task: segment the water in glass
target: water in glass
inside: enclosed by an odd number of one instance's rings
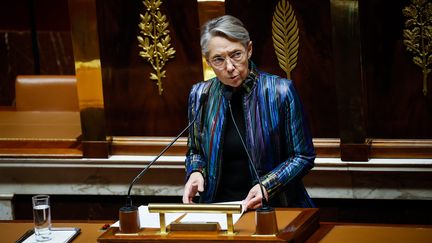
[[[47,241],[51,239],[51,216],[50,211],[49,198],[44,199],[40,198],[34,198],[38,196],[33,197],[33,211],[34,227],[36,239],[38,241]]]

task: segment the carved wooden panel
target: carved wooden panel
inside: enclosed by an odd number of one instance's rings
[[[110,135],[117,136],[175,136],[187,123],[187,105],[189,90],[194,83],[202,80],[201,52],[199,46],[199,27],[197,7],[197,2],[192,0],[182,1],[164,0],[160,8],[167,17],[171,39],[171,44],[176,50],[175,58],[170,60],[165,66],[167,76],[163,81],[164,93],[159,95],[157,85],[148,78],[153,68],[140,57],[137,36],[139,32],[138,24],[140,20],[139,15],[143,10],[144,6],[140,0],[133,1],[105,0],[98,2],[98,20],[100,36],[101,58],[104,88],[105,111]]]
[[[331,41],[331,23],[329,2],[316,0],[299,1],[289,0],[297,17],[300,39],[298,62],[296,68],[292,71],[291,75],[304,106],[311,128],[314,137],[339,137],[336,87],[335,86],[333,61]],[[237,17],[243,21],[249,31],[253,45],[253,54],[251,59],[261,70],[281,76],[286,77],[285,73],[279,66],[272,42],[272,17],[278,0],[263,1],[243,0],[225,0],[226,13]]]

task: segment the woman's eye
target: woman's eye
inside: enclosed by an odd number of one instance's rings
[[[234,53],[231,55],[232,60],[233,59],[239,59],[241,57],[242,53],[239,51]]]
[[[222,64],[224,62],[224,58],[220,57],[215,57],[217,58],[214,58],[212,62],[217,65],[218,64]]]

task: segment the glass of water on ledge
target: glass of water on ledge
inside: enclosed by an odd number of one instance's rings
[[[34,228],[36,241],[40,242],[47,241],[51,239],[51,217],[50,210],[49,195],[37,195],[32,197],[33,210]]]

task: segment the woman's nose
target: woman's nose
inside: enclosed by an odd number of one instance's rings
[[[234,70],[235,68],[235,67],[230,58],[226,58],[226,67],[228,72],[230,72]]]

